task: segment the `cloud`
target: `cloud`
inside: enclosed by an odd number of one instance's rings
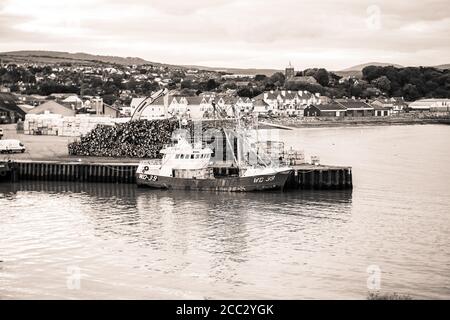
[[[120,0],[92,0],[68,1],[46,0],[7,0],[0,9],[0,50],[41,49],[138,56],[154,61],[185,64],[206,64],[220,66],[281,68],[290,60],[299,68],[322,66],[332,69],[340,69],[354,64],[383,59],[393,63],[417,65],[432,63],[446,63],[450,52],[450,44],[447,39],[450,32],[450,5],[448,0],[408,1],[367,1],[355,0],[340,2],[326,0],[322,1],[275,0],[271,1],[245,0],[199,0],[195,1],[175,0],[132,0],[127,2]]]

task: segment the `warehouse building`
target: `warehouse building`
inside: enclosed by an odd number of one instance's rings
[[[338,99],[340,100],[335,100],[336,102],[346,109],[346,116],[351,117],[361,117],[374,116],[374,107],[370,105],[366,102],[361,100],[351,99]]]
[[[75,116],[75,110],[69,107],[60,104],[52,100],[50,100],[34,108],[27,113],[30,114],[54,114],[64,116]]]
[[[335,102],[328,104],[320,104],[307,106],[304,110],[304,116],[307,117],[331,117],[342,118],[345,116],[346,112],[346,108]]]
[[[420,112],[424,111],[443,112],[449,112],[450,110],[450,99],[420,99],[409,104],[409,109],[412,111],[416,111]]]

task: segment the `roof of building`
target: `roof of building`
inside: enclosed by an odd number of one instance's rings
[[[74,116],[75,114],[75,110],[51,100],[50,100],[34,108],[27,113],[32,114],[42,114],[48,112],[55,114],[59,114],[65,116]]]
[[[389,97],[391,98],[385,97],[377,97],[371,102],[379,102],[382,104],[402,105],[407,105],[403,98],[404,97]]]
[[[277,98],[280,93],[279,91],[268,91],[267,94],[266,99],[268,99],[272,100],[277,99]]]
[[[336,102],[340,104],[348,110],[371,110],[374,108],[373,107],[364,101],[356,100],[336,100]]]
[[[225,104],[236,104],[239,99],[239,97],[229,96],[225,97],[224,96],[223,100]]]
[[[450,105],[450,99],[439,99],[432,98],[428,99],[421,99],[410,103],[409,106],[411,108],[425,108],[434,107],[432,106],[436,103],[442,103],[446,105]]]
[[[68,97],[63,100],[62,101],[62,102],[69,103],[79,103],[83,101],[79,98],[79,97],[75,95],[72,95]]]
[[[292,100],[298,97],[298,96],[297,92],[293,91],[295,92],[289,91],[285,91],[283,95],[283,97],[286,101],[286,99]]]
[[[375,104],[371,104],[371,105],[374,109],[375,110],[389,110],[394,108],[392,106],[384,105]]]
[[[299,98],[304,99],[308,99],[312,97],[313,96],[314,96],[311,92],[307,91],[305,91],[299,90],[297,94],[298,94]]]
[[[418,102],[450,102],[450,99],[446,98],[429,98],[425,99],[421,99],[413,102],[413,103]]]
[[[256,106],[268,106],[268,104],[262,99],[257,99],[256,101],[255,99],[253,105]]]
[[[187,96],[183,98],[185,98],[189,106],[190,105],[200,105],[203,99],[203,97],[199,96]]]
[[[18,107],[26,113],[27,113],[35,107],[30,105],[24,104],[19,104]]]
[[[252,98],[255,100],[257,100],[264,99],[264,95],[265,93],[264,92],[259,94],[256,96]]]
[[[318,104],[312,105],[321,111],[346,111],[346,108],[339,104],[340,103],[333,102],[329,104]]]
[[[20,108],[17,105],[15,97],[10,93],[0,93],[0,107],[5,110],[11,112],[15,112],[23,116],[25,115],[25,112]]]

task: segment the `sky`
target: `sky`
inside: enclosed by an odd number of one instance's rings
[[[322,67],[332,70],[340,70],[357,64],[371,62],[386,62],[412,66],[450,64],[450,0],[380,0],[376,1],[354,0],[331,1],[327,0],[113,0],[0,0],[0,51],[31,50],[46,50],[140,57],[150,61],[174,64],[222,67],[284,69],[290,61],[296,69]]]

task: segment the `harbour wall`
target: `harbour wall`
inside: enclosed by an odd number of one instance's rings
[[[0,163],[3,167],[0,181],[15,182],[24,180],[47,181],[101,182],[102,183],[120,183],[131,184],[136,182],[135,175],[138,163],[117,163],[95,162],[89,163],[73,161],[45,161],[15,160],[17,161],[4,162]],[[353,186],[352,171],[351,167],[346,167],[319,165],[303,164],[293,166],[294,171],[288,181],[287,186],[288,189],[351,189]],[[217,169],[225,172],[227,168],[222,167]]]

